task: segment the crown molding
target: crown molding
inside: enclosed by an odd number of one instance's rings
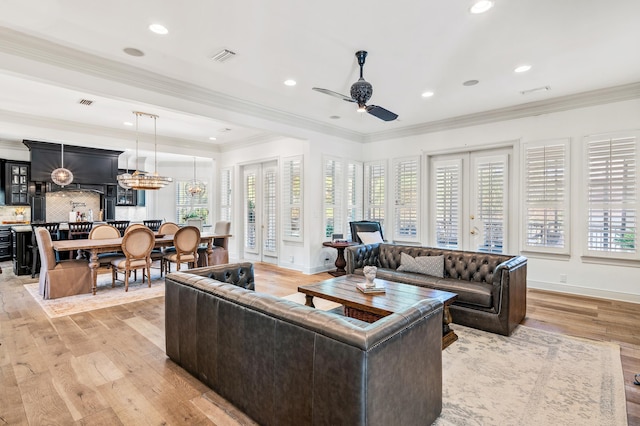
[[[200,86],[166,76],[58,44],[4,27],[0,27],[0,52],[103,79],[123,84],[212,107],[235,112],[287,125],[334,136],[362,143],[361,133],[325,124],[321,122],[260,105]]]
[[[245,148],[270,142],[281,140],[287,136],[273,134],[263,133],[265,134],[260,134],[219,145],[219,152],[223,153],[228,152],[242,148]]]
[[[640,98],[640,82],[628,84],[553,98],[546,100],[536,101],[498,109],[444,119],[386,131],[378,132],[363,136],[363,143],[374,142],[413,136],[429,133],[503,121],[563,111]]]

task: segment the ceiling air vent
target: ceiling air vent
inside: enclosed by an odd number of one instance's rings
[[[222,50],[218,52],[211,57],[214,61],[223,62],[235,56],[236,54],[235,52],[228,49],[222,49]]]
[[[79,104],[87,106],[91,106],[94,101],[85,99],[81,99],[79,102]]]

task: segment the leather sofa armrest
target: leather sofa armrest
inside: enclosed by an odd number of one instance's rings
[[[494,308],[496,313],[500,313],[502,309],[506,309],[508,305],[512,305],[515,300],[526,301],[526,292],[527,288],[526,281],[526,276],[527,258],[522,256],[516,256],[500,264],[494,272],[493,279],[493,292]]]
[[[354,274],[355,269],[360,269],[366,266],[378,266],[378,260],[380,243],[375,243],[375,244],[351,246],[347,247],[345,251],[346,268],[345,269],[347,274]]]

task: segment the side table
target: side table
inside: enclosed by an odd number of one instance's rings
[[[341,276],[346,274],[345,268],[346,262],[344,255],[344,251],[346,247],[353,245],[357,245],[357,243],[351,242],[324,242],[322,246],[335,248],[337,251],[337,257],[335,262],[336,270],[334,271],[328,271],[328,273],[335,277]]]

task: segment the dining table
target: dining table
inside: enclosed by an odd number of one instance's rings
[[[123,237],[118,238],[106,239],[75,239],[52,241],[53,249],[58,252],[77,251],[80,259],[82,251],[90,253],[88,265],[91,271],[92,287],[92,294],[96,295],[98,269],[99,267],[98,254],[119,251],[121,248]],[[207,244],[207,248],[206,252],[208,258],[213,252],[213,243],[214,239],[225,239],[231,237],[231,234],[202,233],[200,236],[201,244]],[[174,234],[156,234],[155,243],[154,247],[159,248],[173,246]]]

